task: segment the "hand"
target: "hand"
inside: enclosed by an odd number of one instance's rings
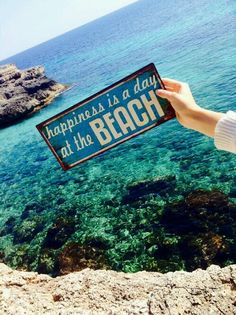
[[[201,110],[201,109],[196,103],[192,95],[189,85],[186,83],[169,79],[162,79],[165,86],[166,90],[158,90],[158,95],[163,98],[165,98],[169,100],[176,113],[176,117],[180,124],[187,128],[192,128],[192,120],[193,116]]]
[[[157,94],[161,97],[169,100],[176,113],[176,117],[180,124],[187,128],[193,129],[211,137],[215,136],[214,135],[215,127],[220,118],[223,117],[224,114],[206,110],[197,105],[191,92],[189,85],[186,83],[169,79],[165,79],[162,80],[167,90],[160,89]]]

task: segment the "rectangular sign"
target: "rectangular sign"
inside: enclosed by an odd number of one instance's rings
[[[101,153],[162,123],[174,117],[175,113],[168,101],[157,96],[156,91],[164,86],[154,64],[151,64],[145,67],[114,84],[45,121],[36,126],[39,131],[53,153],[64,170],[67,170]]]

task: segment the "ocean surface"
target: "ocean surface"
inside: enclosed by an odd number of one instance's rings
[[[66,172],[62,170],[34,126],[39,123],[113,83],[153,61],[161,76],[188,82],[199,105],[209,109],[225,112],[236,108],[236,0],[198,0],[187,1],[141,0],[125,8],[12,57],[0,63],[14,63],[21,69],[43,64],[49,77],[74,87],[61,95],[48,106],[30,118],[0,131],[0,259],[11,266],[56,275],[87,267],[112,269],[133,272],[141,270],[166,271],[183,269],[192,270],[198,267],[205,268],[212,263],[225,265],[236,262],[236,155],[216,150],[213,140],[190,130],[185,129],[174,119],[99,156]]]

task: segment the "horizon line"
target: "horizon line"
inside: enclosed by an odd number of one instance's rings
[[[141,0],[134,0],[134,2],[124,6],[116,10],[110,12],[92,20],[78,26],[65,32],[58,35],[54,37],[48,39],[35,45],[18,52],[5,58],[0,60],[0,64],[6,60],[7,60],[25,52],[36,47],[44,44],[59,37],[64,36],[64,35],[73,31],[79,28],[81,28],[99,20],[103,18],[113,14],[134,4],[140,1]]]

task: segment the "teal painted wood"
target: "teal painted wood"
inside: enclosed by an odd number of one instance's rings
[[[51,150],[64,170],[66,170],[93,157],[158,125],[176,116],[174,111],[167,100],[163,100],[157,96],[156,91],[164,86],[154,64],[150,64],[145,67],[81,102],[56,115],[36,126]]]

